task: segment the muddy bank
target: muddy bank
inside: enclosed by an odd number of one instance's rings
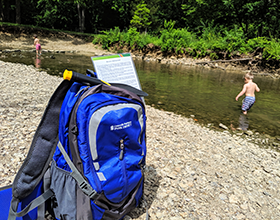
[[[229,59],[225,59],[211,60],[210,57],[199,58],[195,58],[188,55],[188,53],[181,54],[179,55],[174,52],[164,53],[157,48],[151,46],[150,48],[148,47],[141,51],[130,50],[129,48],[123,48],[123,52],[130,52],[134,54],[138,58],[147,61],[155,61],[159,63],[166,64],[178,65],[193,66],[201,66],[207,68],[221,69],[225,71],[236,71],[249,72],[249,71],[255,75],[266,76],[276,79],[280,78],[280,62],[271,59],[267,60],[262,57],[262,52],[258,52],[251,54],[247,56],[233,56]],[[112,47],[111,50],[116,52],[122,49],[114,50],[118,47]]]

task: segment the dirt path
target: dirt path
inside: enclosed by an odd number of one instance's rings
[[[52,37],[42,37],[38,36],[39,39],[42,46],[42,49],[47,50],[54,50],[75,51],[79,51],[79,52],[84,54],[91,53],[96,53],[98,54],[103,53],[107,53],[109,52],[104,50],[99,46],[95,45],[90,42],[85,41],[87,40],[82,39],[66,34],[64,35],[66,36],[59,38],[54,36]],[[32,49],[36,48],[33,45],[33,40],[34,40],[32,36],[23,34],[17,37],[10,33],[6,33],[0,32],[0,47],[4,48],[15,49]]]

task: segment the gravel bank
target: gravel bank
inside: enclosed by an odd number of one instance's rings
[[[238,136],[232,135],[227,132],[220,132],[208,129],[197,124],[191,119],[180,116],[173,113],[161,111],[147,105],[147,146],[148,150],[145,183],[145,195],[147,206],[149,211],[150,219],[231,219],[280,219],[280,161],[279,153],[275,151],[261,148]],[[15,175],[27,153],[37,126],[50,96],[62,79],[43,72],[39,72],[32,66],[0,62],[0,87],[1,91],[0,102],[0,187],[11,184]],[[133,211],[125,219],[146,219],[146,209],[142,203],[142,206]]]

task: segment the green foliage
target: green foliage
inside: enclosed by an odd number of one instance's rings
[[[263,56],[267,59],[271,59],[269,58],[273,59],[280,60],[280,45],[279,41],[273,38],[269,43],[264,49]]]
[[[212,50],[217,52],[222,50],[226,47],[225,45],[225,41],[226,40],[222,39],[221,34],[218,30],[218,27],[214,27],[212,24],[208,25],[206,25],[202,22],[201,21],[202,24],[200,33],[200,37],[199,37],[197,42],[194,45],[194,49],[197,51],[201,51],[195,56],[202,56],[210,55]]]
[[[120,32],[120,29],[116,26],[115,29],[111,29],[108,31],[102,31],[102,34],[96,35],[93,41],[93,44],[101,44],[103,49],[108,49],[113,45],[117,43],[121,46],[125,46],[126,45],[131,47],[131,49],[142,49],[147,45],[153,41],[153,40],[156,41],[154,37],[152,37],[148,34],[140,34],[137,30],[137,28],[130,28],[128,31],[124,32]]]
[[[132,20],[131,19],[130,23],[132,27],[141,28],[147,28],[151,23],[151,21],[149,21],[150,15],[150,11],[146,6],[148,5],[143,2],[145,1],[141,1],[141,3],[136,6],[136,11],[134,13]]]
[[[103,31],[102,34],[96,35],[93,41],[94,44],[100,43],[104,49],[108,49],[112,46],[117,43],[121,46],[128,46],[133,50],[141,50],[151,43],[161,48],[163,52],[173,51],[178,54],[187,52],[187,53],[195,58],[209,56],[212,61],[219,58],[218,53],[225,52],[229,56],[233,55],[250,53],[261,47],[263,51],[263,57],[269,59],[275,59],[280,60],[280,45],[279,41],[275,39],[269,40],[264,37],[259,37],[246,40],[246,39],[243,29],[235,27],[232,29],[227,30],[220,27],[216,27],[203,25],[200,32],[200,37],[194,34],[185,29],[180,28],[176,29],[174,28],[175,22],[171,21],[165,21],[164,26],[166,28],[161,31],[160,36],[151,36],[151,35],[138,32],[136,27],[131,28],[127,31],[121,32],[119,28],[111,29],[108,31]]]
[[[177,0],[152,0],[148,1],[142,0],[97,0],[93,1],[85,0],[27,0],[21,3],[21,13],[23,24],[30,24],[50,29],[75,30],[79,27],[79,20],[77,4],[85,10],[85,21],[86,31],[100,34],[95,36],[93,43],[102,44],[103,48],[109,49],[112,45],[125,46],[141,50],[151,43],[161,48],[163,52],[172,51],[179,53],[187,53],[195,57],[210,56],[211,59],[215,59],[222,53],[228,56],[242,54],[253,53],[258,47],[263,53],[263,57],[269,59],[279,59],[279,42],[276,38],[280,38],[280,24],[279,1],[275,0],[256,0],[252,1],[234,0],[189,0],[185,1]],[[15,22],[15,2],[6,0],[1,2],[2,13],[0,13],[0,21]],[[147,34],[142,34],[143,29],[147,29]]]
[[[102,44],[102,48],[105,49],[109,49],[111,45],[112,45],[119,42],[121,38],[121,35],[119,27],[115,27],[115,29],[111,29],[108,31],[102,31],[103,34],[101,34],[97,35],[93,41],[93,44]]]
[[[135,45],[138,40],[139,40],[140,34],[137,30],[137,28],[133,27],[135,28],[130,28],[127,32],[127,33],[123,35],[123,42],[130,46],[131,47],[133,48],[137,45]]]
[[[187,48],[192,46],[192,43],[196,41],[196,39],[195,35],[185,29],[170,29],[171,31],[164,29],[165,30],[161,31],[160,42],[159,46],[160,46],[162,51],[165,52],[175,50],[178,54],[183,48]]]
[[[164,22],[172,20],[174,23],[172,28],[177,28],[186,29],[198,36],[201,34],[200,23],[211,24],[210,28],[215,27],[223,27],[219,32],[229,31],[237,26],[237,29],[242,28],[247,40],[258,37],[267,37],[280,38],[280,25],[279,0],[252,0],[248,1],[238,0],[213,0],[209,1],[203,0],[100,0],[91,1],[87,0],[27,0],[21,1],[20,8],[20,12],[22,24],[30,24],[50,28],[54,28],[73,31],[80,27],[85,26],[86,32],[97,33],[102,30],[107,30],[116,26],[120,27],[121,30],[126,30],[130,27],[135,27],[142,31],[146,28],[148,33],[159,34],[162,29],[166,29]],[[16,12],[19,7],[15,4],[15,0],[2,0],[0,4],[0,21],[9,22],[15,22]]]
[[[123,33],[123,43],[130,46],[132,50],[133,49],[137,49],[141,50],[142,49],[147,45],[150,43],[152,43],[156,38],[149,35],[150,34],[139,33],[136,28],[131,28],[126,32],[128,33]]]
[[[226,38],[227,46],[227,51],[231,52],[236,51],[238,51],[242,53],[246,52],[246,41],[243,30],[244,29],[240,28],[235,27],[235,28],[228,31],[226,29],[224,32],[224,38]]]
[[[75,7],[75,5],[71,2],[67,1],[51,0],[39,0],[36,7],[39,13],[33,17],[36,23],[36,25],[40,26],[44,26],[50,28],[55,28],[62,27],[62,29],[67,27],[70,22],[73,26],[73,20],[75,20],[75,14],[71,13],[71,12]]]
[[[122,49],[118,49],[117,52],[118,53],[123,53],[123,50]]]
[[[269,41],[266,37],[256,37],[258,38],[249,39],[247,42],[248,50],[249,52],[253,52],[255,49],[260,48],[264,48],[268,46],[270,42]]]
[[[236,50],[237,51],[241,53],[245,53],[248,51],[248,47],[246,41],[243,31],[241,28],[236,28],[228,30],[224,29],[221,27],[215,27],[207,26],[209,27],[204,27],[199,38],[199,41],[194,45],[194,49],[200,51],[197,55],[198,56],[203,56],[210,55],[211,59],[213,58],[217,58],[217,52],[221,52],[222,51],[227,52],[230,54],[236,54]],[[212,53],[212,51],[214,52],[216,53]],[[223,31],[218,31],[221,30]]]
[[[164,29],[165,29],[169,32],[171,32],[173,29],[176,22],[177,21],[173,21],[171,20],[167,22],[168,21],[164,20]]]
[[[210,53],[210,59],[213,60],[217,60],[219,58],[217,54],[215,53]]]

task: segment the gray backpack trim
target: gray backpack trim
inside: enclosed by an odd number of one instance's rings
[[[38,207],[38,213],[37,211],[38,216],[37,220],[43,220],[45,215],[45,211],[44,207],[45,205],[44,203],[55,194],[49,189],[31,202],[21,211],[19,212],[16,211],[18,207],[19,201],[18,199],[12,198],[10,207],[8,220],[15,220],[17,216],[18,217],[21,217],[25,215],[32,210],[37,207]]]
[[[132,108],[136,110],[138,114],[138,120],[140,124],[141,128],[141,132],[138,139],[138,140],[140,144],[140,140],[143,129],[143,123],[144,125],[142,114],[142,108],[140,105],[129,103],[120,103],[122,104],[112,105],[106,106],[99,109],[92,114],[89,124],[89,133],[91,134],[89,137],[89,141],[92,159],[94,161],[98,159],[97,147],[96,142],[96,138],[97,130],[101,121],[105,114],[106,114],[111,111],[114,111],[119,110],[125,108]],[[99,165],[95,164],[94,163],[95,168],[99,167]]]
[[[137,95],[132,92],[128,91],[124,89],[113,86],[103,85],[105,84],[100,84],[87,90],[85,91],[76,103],[72,111],[69,124],[69,142],[71,154],[73,161],[74,164],[77,168],[79,172],[83,175],[83,165],[81,159],[79,155],[79,152],[77,144],[76,133],[77,126],[76,125],[76,116],[77,110],[80,104],[83,100],[84,99],[90,95],[98,93],[106,93],[114,95],[131,99],[136,101],[140,103],[143,107],[144,109],[144,105],[141,98]],[[98,168],[98,166],[96,163],[95,167]]]
[[[86,196],[87,195],[90,199],[95,200],[99,195],[84,178],[77,169],[66,152],[64,148],[61,143],[62,142],[58,142],[58,146],[60,150],[64,157],[64,158],[71,169],[72,170],[71,175],[77,182],[80,188]]]

